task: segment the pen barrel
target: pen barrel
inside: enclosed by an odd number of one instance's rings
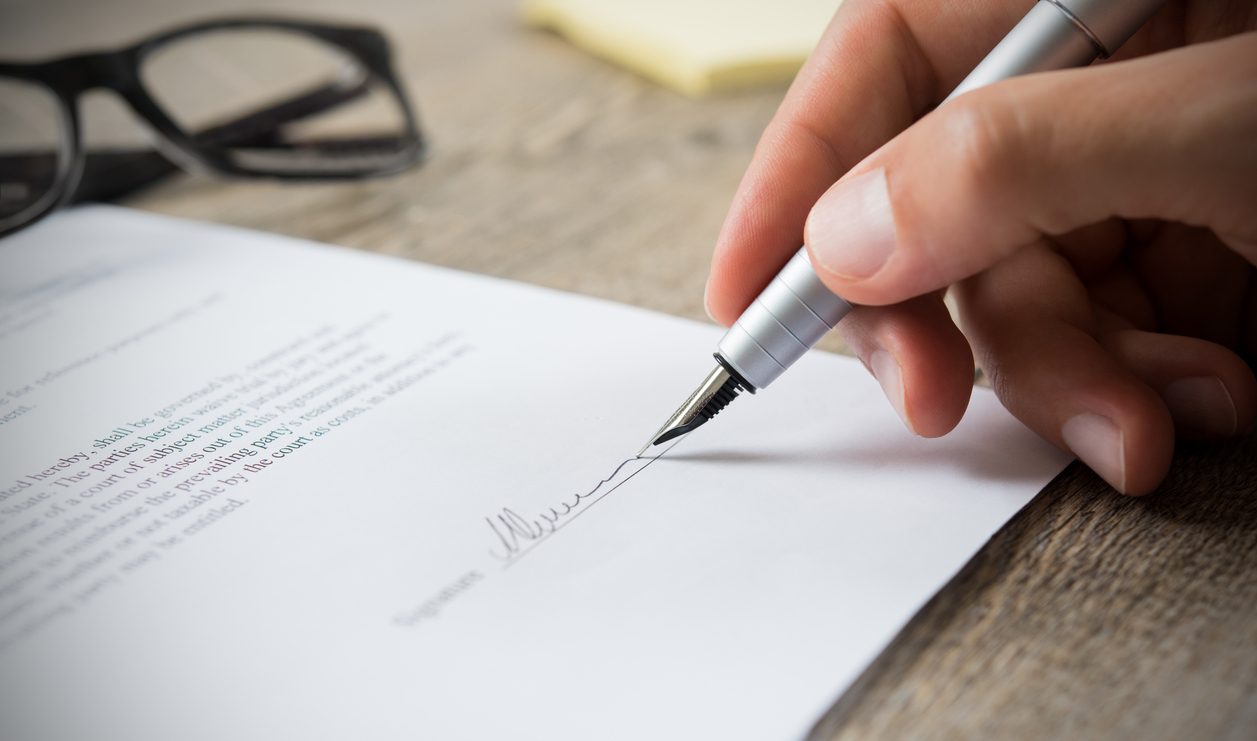
[[[944,102],[982,86],[1024,74],[1085,66],[1097,58],[1110,56],[1163,5],[1167,0],[1040,0],[951,93]]]
[[[827,289],[817,276],[805,249],[800,249],[733,325],[719,343],[717,350],[720,357],[754,390],[766,387],[811,348],[850,311],[852,305]]]
[[[1069,14],[1093,39],[1099,46],[1103,47],[1102,56],[1110,56],[1121,46],[1165,4],[1168,0],[1040,0],[1055,4]]]
[[[1082,66],[1089,63],[1105,52],[1081,25],[1060,6],[1046,0],[1040,0],[950,94],[944,102],[977,88],[1023,74]]]

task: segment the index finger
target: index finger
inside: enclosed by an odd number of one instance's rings
[[[801,245],[806,217],[818,198],[851,167],[937,104],[1033,5],[1035,1],[979,0],[961,3],[941,3],[934,0],[848,0],[840,8],[762,136],[718,237],[706,299],[709,314],[720,323],[730,325]]]

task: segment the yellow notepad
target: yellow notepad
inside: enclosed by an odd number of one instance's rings
[[[788,82],[812,50],[841,0],[633,0],[627,3],[610,0],[523,0],[523,15],[534,26],[553,29],[584,49],[685,94],[698,96],[725,90]]]

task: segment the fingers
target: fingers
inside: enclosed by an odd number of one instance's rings
[[[1097,68],[1033,75],[980,89],[946,104],[862,162],[821,197],[807,218],[806,240],[819,276],[838,294],[857,304],[885,305],[937,290],[988,268],[1025,245],[1113,217],[1165,219],[1210,228],[1231,245],[1257,244],[1257,210],[1252,206],[1257,187],[1257,77],[1257,32]]]
[[[925,437],[937,437],[949,432],[961,419],[969,401],[974,377],[973,357],[967,342],[953,322],[939,294],[932,294],[890,307],[856,307],[838,327],[848,345],[877,379],[891,404],[910,431]]]
[[[1120,492],[1134,494],[1148,493],[1161,481],[1169,467],[1174,444],[1174,422],[1159,394],[1091,334],[1095,328],[1088,294],[1065,259],[1042,243],[1028,247],[987,271],[964,282],[956,290],[964,332],[1002,403],[1033,431],[1074,454]]]
[[[1222,346],[1197,338],[1146,332],[1131,329],[1112,332],[1101,336],[1100,341],[1119,361],[1159,394],[1173,418],[1181,437],[1210,439],[1229,437],[1250,427],[1257,416],[1257,382],[1251,369],[1236,355]]]
[[[855,163],[909,125],[961,79],[1033,3],[986,0],[961,4],[916,0],[846,0],[799,75],[761,139],[718,238],[706,298],[709,315],[723,324],[731,324],[802,243],[804,220],[819,196]]]
[[[1230,347],[1238,347],[1241,341],[1245,311],[1244,300],[1254,271],[1243,257],[1225,246],[1209,231],[1177,224],[1166,224],[1150,239],[1131,251],[1126,262],[1156,304],[1159,330],[1169,333],[1194,336]],[[1253,208],[1257,210],[1257,191],[1253,191]]]
[[[1122,491],[1143,494],[1159,482],[1169,462],[1173,438],[1211,439],[1231,436],[1251,427],[1257,417],[1257,378],[1243,359],[1221,345],[1202,339],[1139,330],[1143,307],[1131,311],[1128,306],[1145,300],[1143,291],[1130,289],[1131,270],[1109,270],[1107,279],[1082,287],[1076,267],[1053,247],[1041,243],[963,285],[958,291],[967,331],[1003,401],[1034,430],[1076,454]],[[954,326],[938,292],[890,307],[859,307],[838,326],[848,344],[880,382],[889,401],[910,430],[925,437],[945,434],[960,420],[970,396],[973,362],[968,343]]]

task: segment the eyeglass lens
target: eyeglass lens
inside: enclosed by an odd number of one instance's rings
[[[234,132],[225,151],[236,166],[264,170],[327,170],[386,167],[402,153],[406,144],[406,120],[401,103],[388,87],[348,53],[313,36],[281,29],[241,28],[208,31],[175,39],[153,51],[142,62],[140,75],[149,93],[179,127],[201,144],[220,145],[224,126],[266,110],[281,110],[278,122],[273,114],[257,119],[254,132]]]
[[[66,132],[62,112],[57,100],[51,92],[39,85],[16,79],[0,77],[0,231],[9,224],[19,222],[48,205],[48,201],[56,197],[54,190],[67,164]]]

